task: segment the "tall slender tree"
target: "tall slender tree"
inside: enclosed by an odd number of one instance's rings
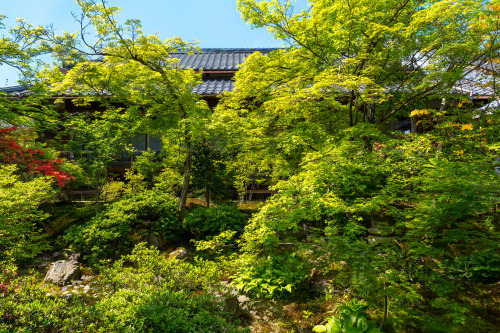
[[[455,83],[495,56],[499,49],[499,22],[496,1],[485,2],[465,0],[407,0],[403,1],[389,0],[378,1],[362,0],[310,0],[308,9],[294,15],[290,1],[238,0],[238,7],[244,20],[254,27],[265,27],[279,40],[286,42],[290,46],[265,55],[253,54],[236,74],[236,89],[223,99],[215,115],[215,122],[220,134],[226,134],[227,146],[238,153],[240,174],[247,172],[247,176],[263,171],[281,177],[294,172],[304,153],[316,151],[341,130],[360,123],[373,123],[385,130],[400,117],[407,117],[412,110],[429,107],[430,100],[440,102],[450,94]]]
[[[83,12],[77,18],[81,26],[81,31],[77,34],[66,33],[60,36],[47,28],[43,33],[36,32],[44,42],[44,46],[52,51],[58,62],[70,68],[65,74],[56,68],[44,72],[44,77],[50,81],[53,94],[68,94],[75,97],[75,103],[88,106],[94,103],[114,110],[117,105],[121,107],[122,120],[128,122],[139,131],[161,134],[176,133],[183,142],[182,147],[185,153],[184,166],[184,180],[179,207],[180,216],[183,217],[189,188],[193,150],[193,140],[202,127],[209,110],[205,103],[193,92],[193,88],[200,82],[201,76],[190,69],[181,68],[178,64],[178,60],[169,53],[182,51],[189,52],[196,49],[196,45],[176,37],[163,41],[156,35],[144,35],[139,20],[128,20],[121,25],[116,18],[120,8],[108,6],[106,0],[76,0]]]

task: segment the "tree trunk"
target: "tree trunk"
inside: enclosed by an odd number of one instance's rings
[[[354,92],[352,89],[351,92],[349,102],[349,122],[350,126],[352,126],[354,125],[353,118],[353,106],[354,96]]]
[[[99,213],[99,201],[100,191],[98,187],[96,190],[96,200],[95,198],[96,202],[96,217]]]
[[[411,119],[411,128],[410,132],[413,133],[417,133],[417,127],[416,122],[417,124],[417,118],[416,116],[412,116]]]
[[[387,317],[388,311],[388,298],[389,297],[385,296],[384,303],[384,315],[382,321],[380,325],[379,330],[382,331],[385,321]]]
[[[186,133],[185,135],[186,151],[185,169],[184,176],[183,185],[181,193],[178,211],[179,213],[179,220],[182,221],[185,215],[186,204],[189,187],[191,173],[192,163],[192,146],[191,139],[190,135]]]
[[[375,104],[373,103],[369,103],[367,113],[367,121],[372,124],[374,124],[376,123],[375,118]]]
[[[357,95],[355,96],[354,107],[355,112],[354,119],[354,125],[356,125],[358,124],[358,120],[359,108],[358,101],[359,99]]]
[[[104,179],[104,183],[100,184],[101,183],[97,183],[96,187],[95,191],[96,189],[96,217],[99,213],[99,202],[100,196],[103,191],[104,187],[106,183],[107,175],[107,170],[105,170],[102,177],[97,176],[98,178],[103,179]]]

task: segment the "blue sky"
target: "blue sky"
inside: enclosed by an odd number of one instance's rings
[[[283,43],[274,39],[272,35],[264,29],[251,29],[241,18],[236,8],[236,0],[108,0],[109,5],[123,8],[119,18],[123,21],[127,19],[138,19],[142,21],[144,34],[157,34],[163,39],[176,36],[180,36],[186,40],[198,40],[201,47],[246,47],[250,48],[265,47],[282,47]],[[52,24],[59,32],[68,31],[77,32],[78,26],[70,13],[79,13],[78,6],[71,0],[1,0],[0,13],[8,17],[4,22],[7,26],[14,26],[16,18],[25,18],[35,25],[45,25]],[[17,73],[6,66],[0,66],[0,87],[16,85]],[[297,0],[293,6],[299,11],[306,8],[307,0]]]

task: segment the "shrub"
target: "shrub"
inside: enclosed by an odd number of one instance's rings
[[[61,170],[60,166],[63,160],[59,159],[50,159],[45,156],[45,152],[38,148],[27,148],[20,146],[17,140],[20,134],[15,127],[6,129],[0,129],[0,163],[17,166],[18,172],[23,180],[30,180],[37,177],[44,176],[49,177],[54,179],[58,187],[63,187],[74,179],[68,172]]]
[[[208,142],[196,144],[193,148],[194,152],[193,156],[192,171],[192,188],[204,194],[208,207],[211,201],[217,202],[225,198],[230,198],[231,194],[230,188],[234,181],[234,177],[233,173],[229,171],[228,165],[228,155],[223,151],[214,147]]]
[[[103,271],[102,279],[96,280],[93,286],[103,297],[99,299],[89,299],[76,296],[68,301],[64,298],[45,295],[46,291],[38,286],[36,275],[17,277],[12,263],[0,263],[0,282],[9,281],[9,292],[0,293],[0,332],[216,332],[234,333],[247,331],[238,328],[238,324],[231,314],[223,311],[220,302],[207,291],[217,289],[219,276],[216,266],[210,262],[197,261],[193,264],[177,260],[172,260],[160,255],[159,250],[146,248],[142,243],[133,248],[132,254],[118,261],[111,267]],[[125,261],[135,263],[134,267],[126,266]]]
[[[31,271],[30,275],[21,276],[16,273],[17,269],[12,260],[0,263],[0,332],[76,332],[89,331],[93,318],[93,308],[86,306],[79,298],[69,303],[64,298],[47,296],[46,292],[38,286],[39,277]]]
[[[35,223],[48,217],[48,214],[39,209],[42,204],[53,200],[55,192],[51,187],[51,183],[47,177],[40,177],[31,181],[22,182],[15,173],[17,167],[13,165],[8,166],[0,166],[0,259],[5,258],[7,254],[11,255],[18,260],[26,260],[34,257],[49,248],[44,235],[40,232]]]
[[[240,268],[239,271],[234,278],[233,283],[237,289],[246,293],[259,297],[271,298],[284,296],[299,288],[309,275],[308,274],[309,270],[303,259],[296,254],[284,254],[274,253],[269,255],[266,260],[260,260],[248,255],[241,256],[239,264]]]
[[[223,332],[244,332],[244,330],[238,329],[237,325],[230,323],[230,315],[222,311],[220,306],[213,296],[207,295],[191,295],[185,291],[175,292],[169,292],[161,290],[147,292],[128,289],[118,291],[112,296],[104,299],[96,305],[97,309],[102,311],[102,316],[98,324],[98,332],[204,332],[208,333]]]
[[[207,208],[205,207],[199,207],[194,209],[188,213],[183,222],[184,227],[198,240],[201,239],[205,239],[219,234],[230,229],[239,233],[243,232],[246,221],[245,215],[240,212],[237,207],[226,205],[224,206]]]
[[[473,282],[488,283],[492,283],[498,281],[500,278],[500,260],[497,254],[484,251],[478,251],[467,257],[458,257],[447,263],[448,269],[451,276],[463,279],[464,278]]]
[[[169,240],[177,238],[182,228],[178,221],[177,204],[177,199],[167,194],[152,190],[148,190],[109,205],[106,210],[83,225],[71,227],[64,237],[67,241],[72,241],[76,247],[89,254],[92,262],[96,263],[99,258],[115,257],[121,253],[126,253],[132,246],[131,231],[135,229],[145,229],[149,232],[158,234]]]
[[[177,171],[171,168],[165,167],[155,178],[155,187],[159,190],[169,193],[174,193],[182,188],[183,178],[181,174]]]
[[[220,289],[219,278],[219,272],[216,265],[210,262],[197,260],[193,263],[172,259],[161,255],[157,249],[149,249],[142,243],[136,246],[131,254],[118,261],[110,268],[102,272],[105,277],[101,282],[102,285],[111,285],[118,291],[103,298],[96,306],[97,312],[102,313],[98,321],[99,332],[120,332],[124,331],[153,332],[240,332],[244,331],[237,328],[237,324],[231,314],[223,311],[220,302],[207,291]],[[133,267],[126,267],[125,262],[134,262]]]
[[[328,322],[324,325],[318,325],[313,328],[314,333],[315,332],[338,333],[343,332],[376,333],[382,332],[376,327],[375,321],[368,320],[368,314],[364,312],[368,309],[368,306],[354,303],[356,304],[345,304],[340,306],[338,310],[339,314],[337,317],[331,317],[327,318]]]

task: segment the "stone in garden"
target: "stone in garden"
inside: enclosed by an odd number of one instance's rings
[[[94,277],[90,275],[82,275],[81,280],[85,282],[89,282],[94,279]]]
[[[329,289],[331,284],[330,281],[331,280],[326,280],[322,279],[320,280],[315,280],[310,282],[309,285],[309,290],[316,293],[323,294],[328,294]]]
[[[181,247],[179,247],[174,251],[169,254],[169,258],[172,259],[184,259],[188,257],[189,256],[189,252],[185,249]]]
[[[167,243],[166,239],[161,235],[155,235],[155,234],[150,232],[150,233],[147,234],[145,238],[146,243],[150,246],[153,246],[159,249],[163,249]]]
[[[380,227],[376,226],[378,227],[372,227],[368,229],[368,242],[370,243],[374,243],[388,241],[392,241],[396,239],[394,229],[390,227],[384,226],[386,227]]]
[[[393,228],[389,227],[370,227],[372,228],[368,228],[368,233],[372,235],[385,237],[394,235],[395,233]]]
[[[56,262],[52,264],[44,279],[44,283],[53,283],[59,285],[63,285],[73,280],[78,280],[81,276],[79,261],[80,254],[73,254],[68,261],[62,260]]]
[[[370,243],[374,243],[392,241],[397,238],[395,236],[391,236],[383,237],[385,236],[368,235],[368,242]]]

